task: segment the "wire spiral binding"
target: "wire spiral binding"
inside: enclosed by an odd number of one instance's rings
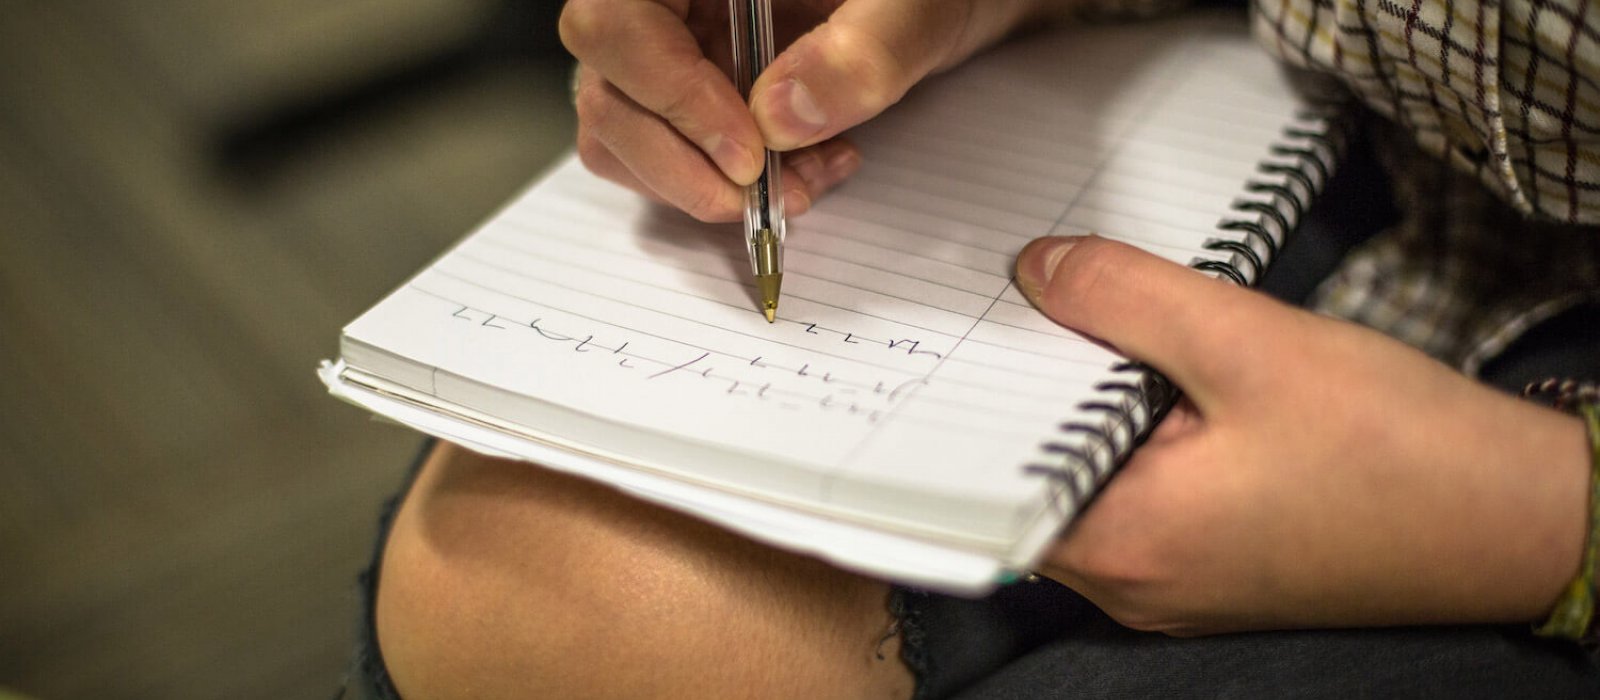
[[[1282,130],[1282,140],[1269,148],[1267,158],[1257,165],[1257,176],[1244,184],[1241,197],[1229,207],[1237,215],[1216,223],[1217,236],[1203,244],[1204,250],[1228,256],[1224,259],[1195,259],[1189,266],[1243,286],[1255,286],[1271,264],[1283,244],[1308,211],[1313,198],[1327,184],[1348,139],[1349,121],[1334,119],[1336,108],[1298,115],[1296,124]],[[1109,368],[1114,377],[1095,386],[1098,397],[1076,405],[1078,416],[1058,426],[1058,435],[1040,446],[1037,462],[1023,467],[1026,473],[1044,476],[1060,486],[1049,501],[1068,515],[1087,505],[1107,478],[1122,465],[1177,400],[1181,392],[1163,375],[1141,362],[1120,362]]]

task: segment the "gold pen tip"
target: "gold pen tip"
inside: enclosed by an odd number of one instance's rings
[[[768,275],[758,275],[756,279],[761,299],[762,312],[769,323],[775,322],[782,277],[782,273]]]

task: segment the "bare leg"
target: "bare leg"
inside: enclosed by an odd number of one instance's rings
[[[494,460],[442,443],[425,465],[394,524],[383,563],[376,611],[378,636],[392,679],[406,700],[445,698],[605,697],[610,698],[764,697],[905,698],[911,695],[913,679],[898,657],[898,637],[878,648],[890,622],[887,584],[843,572],[814,560],[780,552],[582,480],[526,465]]]

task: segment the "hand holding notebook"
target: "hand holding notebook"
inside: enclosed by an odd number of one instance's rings
[[[1124,623],[1144,629],[1193,634],[1259,629],[1537,619],[1569,578],[1582,543],[1585,486],[1580,427],[1570,418],[1500,394],[1375,331],[1315,315],[1104,240],[1043,239],[1029,246],[1018,262],[1019,283],[1052,319],[1106,340],[1163,370],[1187,394],[1043,562],[1040,571],[1082,592]]]

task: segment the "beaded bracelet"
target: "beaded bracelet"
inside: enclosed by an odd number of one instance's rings
[[[1523,392],[1524,397],[1542,396],[1550,398],[1552,407],[1577,413],[1585,423],[1590,453],[1589,525],[1587,538],[1579,571],[1558,600],[1548,618],[1534,629],[1536,636],[1561,638],[1593,644],[1597,630],[1593,628],[1597,598],[1600,594],[1596,587],[1597,565],[1600,561],[1600,386],[1568,380],[1548,380],[1529,385]]]

